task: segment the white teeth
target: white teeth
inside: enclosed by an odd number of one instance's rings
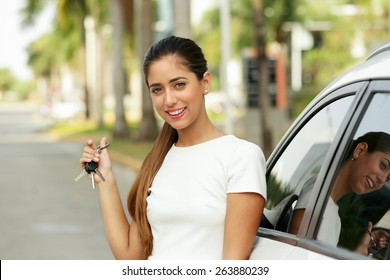
[[[181,113],[185,110],[185,108],[181,108],[183,109],[179,109],[174,111],[169,111],[168,114],[173,116],[177,115]]]
[[[370,188],[373,188],[374,186],[371,180],[369,179],[371,178],[367,178],[367,182],[369,183]]]

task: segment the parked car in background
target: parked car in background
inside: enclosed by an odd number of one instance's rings
[[[319,240],[318,234],[329,199],[333,184],[352,140],[368,132],[377,131],[390,133],[390,43],[378,49],[365,61],[339,77],[323,90],[305,109],[288,130],[267,161],[267,170],[268,198],[261,225],[258,231],[258,238],[251,255],[251,259],[363,259],[369,258],[378,259],[390,259],[390,251],[389,246],[373,252],[369,256],[354,252],[355,248],[366,231],[368,221],[372,221],[373,229],[381,229],[390,233],[390,182],[386,183],[381,189],[365,195],[350,194],[337,202],[339,209],[338,214],[341,221],[341,230],[338,242],[336,245]],[[309,179],[313,180],[309,202],[304,213],[303,220],[296,234],[290,233],[291,220],[295,205],[301,200],[303,187]],[[329,235],[336,229],[329,228]]]

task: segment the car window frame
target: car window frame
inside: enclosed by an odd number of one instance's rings
[[[365,88],[356,93],[355,102],[350,109],[350,117],[345,117],[344,122],[340,126],[339,130],[329,150],[314,186],[314,189],[317,190],[317,201],[308,207],[312,206],[307,216],[303,218],[304,221],[311,220],[305,232],[301,232],[304,236],[311,239],[316,239],[320,225],[321,218],[325,209],[327,200],[331,191],[335,179],[335,175],[347,153],[345,148],[354,136],[360,125],[362,119],[376,93],[390,93],[390,91],[386,84],[388,85],[389,80],[379,80],[375,80],[368,83]],[[327,175],[329,174],[334,174],[331,176]]]
[[[390,80],[388,79],[383,79],[370,81],[364,89],[356,93],[355,105],[350,108],[352,115],[349,119],[345,118],[345,124],[341,124],[339,130],[334,142],[331,146],[320,172],[319,177],[315,184],[314,188],[318,190],[317,202],[311,206],[313,206],[312,211],[308,211],[307,216],[304,216],[303,221],[307,222],[307,219],[310,219],[305,232],[303,234],[306,238],[314,240],[317,236],[321,222],[321,218],[326,207],[326,203],[329,197],[335,178],[335,174],[339,169],[343,159],[345,158],[347,152],[345,148],[354,136],[361,124],[363,117],[370,105],[372,100],[376,94],[390,94],[389,84]],[[344,248],[338,247],[337,248],[354,254],[359,258],[359,254]],[[328,174],[333,174],[333,176],[328,176]],[[300,245],[298,240],[297,245]]]
[[[266,177],[268,182],[271,171],[292,140],[311,119],[320,111],[330,104],[348,96],[353,96],[353,99],[345,115],[335,136],[334,141],[328,151],[315,184],[313,187],[313,192],[317,192],[322,196],[327,193],[327,189],[323,183],[324,179],[329,170],[330,165],[338,146],[335,142],[339,143],[343,141],[344,134],[353,118],[355,113],[362,101],[363,95],[369,84],[367,81],[358,81],[333,89],[328,93],[322,92],[318,95],[322,98],[315,98],[306,108],[291,126],[279,143],[267,161],[267,166]],[[336,258],[335,253],[335,246],[328,246],[315,240],[314,230],[312,232],[313,223],[317,224],[319,218],[317,214],[319,205],[324,202],[325,197],[318,197],[312,205],[308,205],[309,209],[305,214],[303,223],[297,235],[270,229],[265,229],[259,228],[258,235],[264,237],[277,240],[288,244],[295,245],[311,250],[320,251],[324,254]],[[350,254],[346,253],[342,248],[340,252],[345,252],[350,258]],[[313,211],[317,211],[314,216]],[[322,207],[319,208],[322,212]]]

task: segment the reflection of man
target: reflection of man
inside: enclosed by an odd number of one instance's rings
[[[388,182],[384,187],[376,191],[369,193],[360,195],[353,193],[348,194],[338,201],[339,207],[339,213],[342,223],[342,227],[340,235],[339,244],[340,246],[348,248],[355,248],[364,232],[364,229],[370,220],[375,226],[390,209],[390,185]],[[387,225],[387,230],[390,229]]]

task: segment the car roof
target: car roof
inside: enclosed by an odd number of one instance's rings
[[[349,84],[354,82],[371,80],[378,79],[390,79],[390,42],[382,46],[376,50],[363,62],[353,67],[339,76],[339,77],[332,81],[317,97],[320,98],[322,97],[331,91],[344,85]]]

